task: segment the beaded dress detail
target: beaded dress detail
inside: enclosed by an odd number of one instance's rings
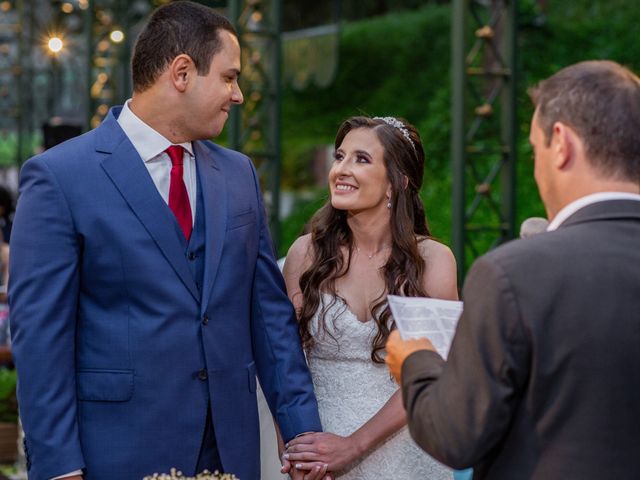
[[[371,342],[376,332],[376,325],[374,321],[361,322],[341,298],[336,298],[334,304],[332,295],[324,294],[320,300],[327,308],[325,319],[326,331],[319,328],[319,313],[322,309],[322,304],[311,321],[310,330],[315,342],[306,354],[318,403],[320,416],[324,430],[344,436],[351,434],[378,412],[398,388],[384,364],[375,364],[371,359]],[[406,426],[343,472],[337,477],[342,480],[362,480],[383,479],[406,480],[436,480],[452,478],[452,471],[423,452],[412,440]]]

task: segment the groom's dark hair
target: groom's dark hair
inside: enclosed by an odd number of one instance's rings
[[[134,92],[140,92],[150,88],[176,56],[186,53],[193,61],[200,76],[208,74],[213,56],[223,48],[218,30],[226,30],[237,37],[237,32],[229,20],[208,7],[186,0],[181,0],[164,5],[155,10],[137,40],[134,49],[131,64]]]

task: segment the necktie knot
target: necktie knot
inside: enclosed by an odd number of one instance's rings
[[[165,149],[170,158],[173,166],[183,166],[183,147],[178,145],[172,145]]]
[[[165,149],[170,158],[172,163],[170,175],[170,181],[169,198],[168,203],[170,208],[173,212],[182,230],[187,241],[189,240],[192,230],[192,214],[187,190],[183,178],[183,147],[177,145],[173,145]]]

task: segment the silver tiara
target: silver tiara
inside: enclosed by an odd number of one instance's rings
[[[393,127],[399,130],[402,134],[411,144],[415,151],[415,144],[411,138],[408,130],[403,123],[396,118],[387,116],[388,117],[373,117],[374,120],[380,120]]]

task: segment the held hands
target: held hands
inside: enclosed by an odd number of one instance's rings
[[[416,351],[423,350],[427,350],[436,351],[429,339],[425,338],[403,340],[398,330],[394,330],[389,336],[385,347],[387,352],[385,360],[391,374],[399,385],[401,381],[401,371],[403,363],[408,356]]]
[[[314,462],[309,464],[310,466],[308,470],[301,469],[293,467],[290,461],[285,456],[286,454],[281,457],[282,467],[280,472],[284,474],[289,473],[291,479],[296,480],[333,480],[331,475],[327,474],[328,468],[328,464],[319,462]]]
[[[286,451],[283,457],[284,460],[292,463],[297,469],[308,470],[314,468],[319,464],[326,465],[328,471],[338,471],[343,469],[360,456],[363,452],[352,437],[343,437],[335,434],[323,432],[309,434],[295,438],[288,443]]]
[[[291,467],[289,474],[292,480],[332,480],[331,476],[327,474],[328,464],[315,463],[311,470],[304,470]]]

